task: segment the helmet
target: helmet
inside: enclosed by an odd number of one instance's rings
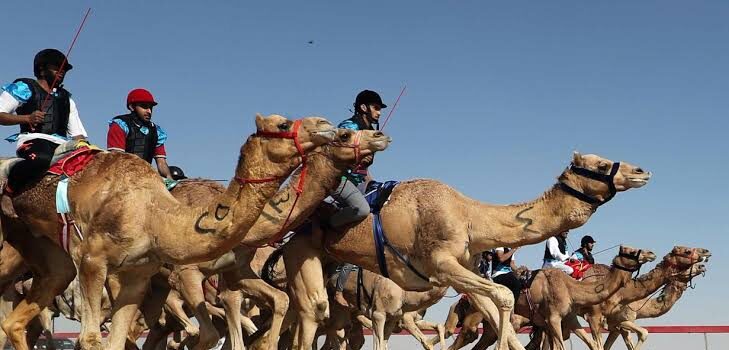
[[[587,235],[583,237],[582,236],[581,242],[581,246],[584,246],[590,243],[596,243],[592,236],[588,235]]]
[[[158,103],[154,99],[153,95],[147,90],[142,88],[138,88],[130,91],[127,97],[127,105],[138,103],[150,103],[155,107]]]
[[[176,180],[186,179],[187,178],[181,168],[176,166],[169,166],[169,169],[173,179]]]
[[[38,76],[41,68],[49,64],[58,66],[59,68],[65,60],[64,70],[67,71],[71,70],[74,67],[66,60],[66,56],[60,51],[56,49],[52,49],[44,49],[37,53],[34,59],[34,72],[35,76]]]
[[[368,105],[369,104],[377,104],[381,106],[382,109],[388,107],[382,101],[381,97],[377,92],[369,90],[363,90],[357,95],[354,104],[354,106],[356,109],[359,105],[364,104]]]

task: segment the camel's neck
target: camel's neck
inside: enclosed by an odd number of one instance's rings
[[[561,232],[581,226],[589,219],[595,209],[592,205],[586,203],[568,194],[555,185],[538,199],[531,202],[517,205],[496,206],[482,203],[468,199],[468,222],[470,230],[472,252],[479,252],[488,248],[498,246],[512,247],[538,243]]]
[[[579,307],[593,305],[606,300],[623,286],[630,279],[631,273],[627,271],[620,270],[612,267],[607,278],[602,280],[591,280],[578,281],[571,278],[572,277],[565,278],[567,286],[574,304]]]
[[[205,207],[192,209],[175,202],[166,202],[168,209],[152,220],[152,232],[158,232],[156,244],[157,254],[163,256],[165,261],[184,263],[206,261],[221,255],[239,243],[248,230],[259,216],[267,200],[275,195],[279,187],[287,176],[293,169],[294,164],[276,165],[266,160],[260,151],[260,144],[256,147],[258,139],[249,139],[244,148],[244,155],[239,162],[236,172],[236,179],[256,179],[275,178],[274,180],[261,183],[241,183],[233,178],[226,190]]]
[[[405,312],[416,311],[433,305],[443,298],[447,290],[445,287],[434,287],[430,290],[425,292],[419,292],[405,291],[403,298],[403,311]]]
[[[660,296],[649,300],[644,307],[640,308],[637,312],[637,318],[652,318],[659,317],[665,314],[670,310],[680,298],[684,292],[684,288],[667,288],[667,292]]]
[[[244,244],[257,245],[267,243],[271,238],[284,229],[283,225],[286,224],[286,230],[295,228],[306,220],[336,186],[346,165],[333,162],[323,154],[311,154],[307,164],[308,169],[303,184],[303,191],[297,200],[296,186],[299,182],[301,171],[297,172],[291,179],[288,185],[267,202],[260,216],[250,230],[249,234],[244,237]]]
[[[618,298],[620,303],[628,303],[646,298],[657,290],[666,283],[668,282],[671,274],[671,268],[662,260],[656,267],[649,272],[641,276],[634,280],[628,282],[625,287],[620,289],[620,290],[616,295]]]

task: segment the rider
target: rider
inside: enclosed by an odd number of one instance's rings
[[[25,183],[39,177],[49,168],[55,149],[70,139],[80,140],[87,137],[86,131],[80,119],[76,104],[68,91],[63,88],[64,75],[73,68],[63,53],[55,49],[43,49],[35,55],[33,68],[35,79],[25,78],[17,79],[12,83],[2,86],[0,97],[0,125],[20,125],[20,132],[5,139],[10,142],[17,142],[16,156],[25,159],[13,165],[3,192],[2,205],[6,212],[13,213],[11,195]]]
[[[166,152],[164,144],[167,138],[167,134],[162,128],[151,121],[154,107],[158,104],[148,90],[139,88],[130,91],[127,97],[127,108],[131,113],[114,117],[109,123],[109,128],[107,136],[107,148],[111,151],[121,151],[135,154],[151,164],[154,158],[159,172],[163,177],[172,180],[172,175],[166,161]]]
[[[546,241],[543,264],[542,268],[554,268],[559,269],[570,275],[573,273],[573,269],[564,263],[569,259],[569,255],[567,251],[567,241],[568,231],[564,231],[556,236],[550,238]]]
[[[341,182],[331,196],[343,207],[329,219],[329,225],[336,229],[365,219],[370,214],[370,208],[363,194],[366,185],[370,178],[367,169],[373,162],[373,156],[369,155],[362,158],[361,162],[342,176]],[[337,127],[355,130],[379,130],[379,121],[381,110],[386,107],[378,93],[370,90],[363,90],[356,97],[353,106],[355,111],[352,117],[341,122]],[[348,305],[342,293],[349,274],[357,267],[349,263],[345,263],[340,266],[340,271],[336,283],[335,300],[344,306]]]
[[[590,264],[594,265],[594,259],[592,253],[592,251],[596,242],[591,235],[585,235],[581,240],[581,247],[573,253],[571,259],[573,259],[587,262]]]
[[[514,300],[517,300],[523,286],[521,281],[514,272],[516,268],[515,259],[515,254],[519,247],[513,248],[498,247],[494,249],[494,256],[496,263],[493,269],[492,276],[492,280],[496,283],[502,284],[511,290],[514,296]]]

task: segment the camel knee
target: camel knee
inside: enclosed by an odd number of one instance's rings
[[[328,302],[329,301],[324,300],[316,302],[315,309],[315,320],[318,322],[322,322],[329,318],[329,307]]]
[[[272,310],[274,314],[281,316],[285,315],[289,308],[289,300],[288,296],[284,294],[280,297],[275,298],[272,307],[273,305]],[[317,311],[320,307],[319,304],[318,306],[317,304]]]

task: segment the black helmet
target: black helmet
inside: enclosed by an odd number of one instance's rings
[[[44,49],[37,53],[34,59],[34,74],[38,76],[41,68],[47,65],[55,65],[60,67],[65,59],[66,61],[66,57],[61,51],[54,49]],[[64,70],[67,71],[71,70],[73,67],[67,60],[64,66]]]
[[[169,166],[169,169],[172,176],[173,180],[178,180],[185,179],[187,178],[181,168],[176,166]]]
[[[583,237],[582,236],[581,242],[581,246],[585,246],[590,243],[596,243],[592,236],[588,235],[587,235]]]
[[[377,92],[369,90],[362,90],[356,97],[354,104],[356,110],[361,104],[369,105],[370,104],[377,104],[381,106],[382,109],[388,107],[382,101],[381,97]]]

